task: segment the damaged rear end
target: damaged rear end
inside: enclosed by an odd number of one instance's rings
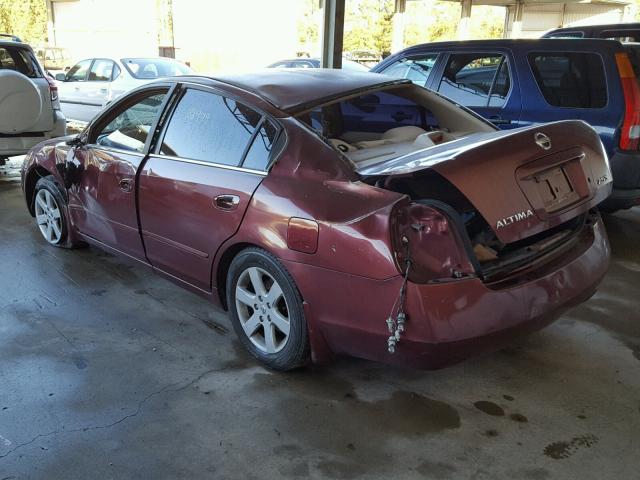
[[[563,121],[519,130],[482,133],[421,150],[357,170],[368,183],[407,195],[406,200],[397,205],[392,219],[394,248],[399,270],[408,274],[408,280],[419,284],[443,282],[474,276],[493,288],[507,287],[530,280],[536,270],[543,271],[546,264],[558,265],[558,259],[572,251],[599,218],[594,208],[610,195],[612,184],[608,162],[598,134],[582,121]]]

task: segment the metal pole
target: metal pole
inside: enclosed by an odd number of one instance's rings
[[[322,36],[322,51],[321,62],[323,68],[342,68],[342,62],[343,39],[344,29],[345,0],[324,0],[324,18]]]

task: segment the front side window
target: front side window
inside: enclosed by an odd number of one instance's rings
[[[195,89],[188,89],[180,100],[169,122],[160,150],[161,154],[225,165],[238,166],[241,162],[243,153],[261,118],[260,114],[240,103],[213,93]]]
[[[504,56],[497,54],[468,54],[452,54],[449,58],[438,89],[439,92],[460,104],[469,107],[479,107],[488,105],[492,87],[498,71],[504,60]]]
[[[80,62],[70,69],[66,76],[65,81],[71,81],[69,82],[80,81],[85,81],[91,65],[92,60],[85,60]]]
[[[115,117],[107,120],[106,126],[102,127],[95,136],[95,143],[100,146],[142,153],[149,135],[158,115],[159,115],[166,92],[160,93],[155,92],[146,96],[124,110],[119,112]]]
[[[437,58],[438,54],[426,54],[418,57],[404,58],[394,63],[381,72],[386,75],[401,78],[405,78],[410,80],[415,84],[425,87],[431,74]]]
[[[607,91],[604,68],[601,57],[594,53],[578,53],[574,52],[562,53],[532,53],[528,54],[528,60],[539,88],[547,103],[557,107],[582,108],[603,108],[607,102]]]
[[[89,74],[89,81],[111,81],[114,66],[114,62],[110,60],[99,59],[94,61]]]

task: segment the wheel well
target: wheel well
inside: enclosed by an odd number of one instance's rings
[[[235,256],[243,250],[250,247],[257,247],[256,245],[249,243],[239,243],[228,248],[223,254],[218,265],[216,277],[216,285],[220,301],[224,309],[228,311],[228,307],[226,297],[226,285],[228,270]]]
[[[35,192],[35,187],[37,182],[40,178],[45,177],[51,174],[47,169],[43,167],[38,165],[30,170],[27,174],[25,178],[24,186],[25,192],[25,198],[28,204],[28,208],[31,215],[34,216],[33,200]]]

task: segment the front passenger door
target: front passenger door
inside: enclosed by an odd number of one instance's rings
[[[136,173],[145,157],[152,132],[163,107],[168,87],[156,87],[142,92],[134,97],[118,104],[90,126],[86,145],[76,147],[73,153],[81,169],[79,183],[70,188],[70,210],[75,224],[82,234],[135,258],[144,260],[145,256],[139,231],[136,206]]]

